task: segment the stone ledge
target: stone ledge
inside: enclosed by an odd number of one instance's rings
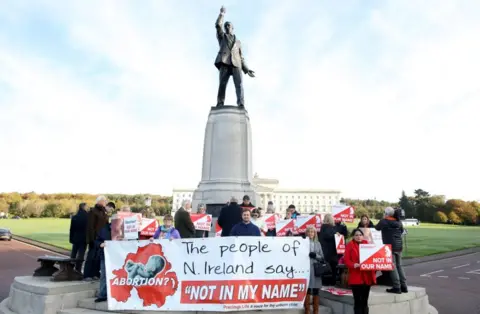
[[[17,314],[13,312],[8,308],[9,298],[7,298],[0,302],[0,314]]]
[[[121,311],[118,312],[108,311],[107,302],[95,303],[93,298],[92,298],[82,300],[78,303],[78,307],[81,309],[98,311],[100,313],[112,313],[135,314],[168,314],[173,311]],[[247,314],[251,313],[260,312],[263,314],[276,314],[280,313],[285,314],[303,314],[305,310],[301,309],[280,309],[278,310],[268,310],[246,311],[233,311],[237,314]],[[174,311],[176,313],[183,313],[187,314],[191,313],[204,314],[225,314],[226,312],[188,311]],[[324,314],[333,314],[332,310],[325,306],[320,306],[319,313]],[[88,313],[90,312],[66,312],[64,311],[60,314]]]
[[[12,287],[27,292],[42,295],[52,295],[86,291],[98,289],[98,282],[86,282],[82,281],[66,282],[54,282],[50,281],[50,277],[42,277],[24,276],[19,277],[15,277]]]

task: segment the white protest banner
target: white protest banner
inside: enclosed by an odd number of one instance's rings
[[[370,245],[371,244],[383,244],[383,241],[381,231],[377,231],[376,229],[372,228],[358,228],[363,232],[364,236],[364,239],[368,241]]]
[[[211,230],[212,222],[212,215],[206,214],[191,213],[190,216],[196,230],[209,231]]]
[[[108,310],[113,311],[131,310],[154,311],[245,311],[289,309],[302,309],[310,276],[309,240],[296,237],[273,238],[247,237],[223,237],[221,238],[165,240],[145,241],[107,241],[105,249],[105,256],[108,302]]]
[[[124,239],[127,240],[138,239],[139,232],[138,223],[137,217],[133,216],[129,216],[131,217],[124,217],[123,219],[123,223]]]
[[[156,231],[158,227],[158,222],[156,219],[142,218],[142,220],[140,228],[140,235],[145,236],[153,236]]]
[[[294,233],[295,229],[295,223],[294,219],[287,219],[285,220],[281,220],[276,223],[276,235],[281,237],[285,236],[290,232]]]
[[[345,252],[345,242],[344,235],[339,234],[335,234],[335,243],[337,254],[344,254]]]
[[[392,256],[391,245],[377,244],[360,244],[360,270],[392,271],[393,269],[393,263]]]
[[[340,204],[336,205],[332,205],[332,214],[335,221],[353,222],[355,217],[354,212],[354,208],[355,207],[346,205]]]

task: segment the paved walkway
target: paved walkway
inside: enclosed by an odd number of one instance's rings
[[[407,275],[408,284],[415,286],[421,286],[426,288],[430,303],[439,311],[439,314],[462,313],[480,313],[480,253],[476,253],[467,255],[413,265],[404,267]]]
[[[32,275],[34,270],[39,266],[37,259],[39,256],[48,255],[59,255],[21,242],[13,240],[11,241],[0,241],[0,300],[7,298],[9,294],[11,284],[16,276]]]

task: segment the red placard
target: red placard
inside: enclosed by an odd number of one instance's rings
[[[345,240],[343,235],[339,234],[335,234],[335,242],[337,254],[344,254],[345,252]]]
[[[148,236],[150,237],[154,235],[158,227],[158,222],[156,219],[142,218],[142,222],[140,228],[140,235],[143,236]]]
[[[389,271],[393,270],[394,265],[393,264],[391,245],[377,244],[360,244],[360,270],[371,271]]]
[[[293,219],[288,219],[286,220],[281,220],[277,222],[276,227],[276,235],[279,236],[286,236],[289,231],[290,231],[293,233],[295,233],[295,220]]]
[[[332,215],[336,222],[337,221],[350,222],[350,223],[354,221],[355,215],[355,211],[353,206],[344,205],[340,204],[341,205],[336,205],[332,206]]]
[[[212,220],[212,215],[206,214],[191,213],[190,216],[194,225],[196,230],[209,231],[211,230]]]

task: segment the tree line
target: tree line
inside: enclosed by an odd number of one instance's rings
[[[372,218],[378,219],[383,218],[384,208],[389,206],[394,207],[400,207],[405,210],[405,214],[406,218],[415,218],[423,222],[446,223],[471,225],[480,224],[480,203],[475,201],[466,201],[458,199],[447,199],[442,195],[430,195],[430,193],[421,189],[414,190],[414,195],[408,196],[403,190],[398,203],[392,203],[383,201],[371,200],[361,200],[343,199],[341,202],[356,207],[356,215],[359,219],[363,214],[367,214]]]
[[[75,194],[65,193],[55,194],[19,193],[0,193],[0,213],[7,213],[9,217],[16,216],[24,218],[39,218],[43,217],[58,218],[68,218],[77,211],[80,203],[87,203],[90,208],[94,206],[97,195],[85,194]],[[117,209],[124,205],[130,205],[132,212],[140,212],[146,209],[145,200],[151,198],[151,205],[148,210],[159,216],[163,216],[171,211],[172,197],[168,197],[156,195],[136,194],[138,195],[112,194],[105,194],[108,200],[114,202]]]

